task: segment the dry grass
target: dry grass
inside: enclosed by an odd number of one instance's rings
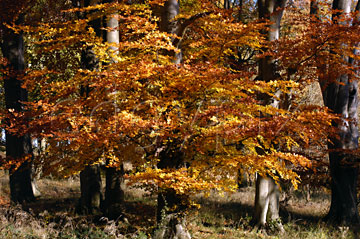
[[[91,238],[137,238],[141,239],[150,238],[151,233],[155,227],[155,218],[156,198],[139,189],[126,189],[126,200],[122,219],[116,220],[110,220],[106,218],[75,215],[74,210],[79,194],[79,181],[76,177],[64,180],[46,179],[39,180],[38,186],[43,195],[35,202],[26,204],[21,208],[7,204],[9,190],[7,176],[3,172],[0,176],[0,197],[3,201],[0,207],[0,238],[37,238],[41,239],[52,238],[82,239]],[[221,195],[213,194],[208,199],[199,195],[195,200],[202,205],[200,209],[191,213],[188,219],[188,227],[194,239],[247,238],[347,238],[356,238],[348,227],[331,227],[325,224],[320,220],[328,210],[329,204],[329,193],[321,190],[312,193],[308,202],[304,193],[289,191],[293,195],[290,199],[283,194],[282,199],[287,199],[281,205],[281,214],[285,230],[283,235],[271,230],[271,224],[268,230],[256,231],[250,226],[254,197],[254,187],[243,188],[238,193]]]

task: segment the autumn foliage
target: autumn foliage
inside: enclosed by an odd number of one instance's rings
[[[39,67],[35,65],[28,69],[23,85],[33,94],[32,101],[26,102],[27,110],[24,114],[2,111],[2,118],[13,118],[7,129],[18,134],[31,133],[34,137],[47,139],[47,149],[34,161],[42,165],[45,174],[54,173],[66,176],[78,173],[87,165],[108,163],[107,167],[118,167],[123,161],[130,161],[136,170],[127,176],[131,183],[142,183],[151,188],[174,189],[177,194],[190,194],[211,189],[232,190],[236,188],[236,174],[240,168],[278,179],[288,179],[296,186],[300,179],[293,169],[312,167],[310,158],[298,151],[314,145],[327,145],[326,137],[331,131],[331,122],[337,118],[324,107],[302,104],[299,92],[307,84],[325,76],[322,72],[322,61],[339,62],[336,51],[352,50],[335,48],[331,54],[328,50],[339,38],[347,35],[345,26],[337,26],[336,32],[329,22],[315,23],[309,18],[300,19],[293,14],[296,30],[279,41],[269,44],[262,35],[262,30],[268,27],[268,22],[261,21],[241,22],[236,16],[236,9],[225,10],[206,0],[189,2],[176,20],[185,21],[195,14],[206,13],[188,26],[181,43],[184,57],[182,64],[173,65],[171,53],[180,50],[170,41],[176,36],[159,31],[157,10],[164,1],[152,1],[142,4],[101,4],[90,7],[64,10],[62,20],[41,22],[36,25],[11,26],[29,33],[29,40],[35,45],[33,55],[46,57]],[[89,25],[89,21],[107,16],[115,11],[119,12],[119,23],[120,42],[116,47],[116,51],[109,50],[110,44],[104,42]],[[257,79],[256,59],[271,55],[279,61],[279,78],[268,83]],[[84,49],[91,49],[99,61],[96,70],[90,71],[81,67],[80,56]],[[176,152],[184,154],[184,163],[178,168],[158,168],[159,157],[165,155],[172,161]],[[277,97],[281,90],[280,101],[292,95],[291,104],[279,109],[262,103],[264,97]],[[82,86],[88,87],[90,93],[85,97],[80,94]],[[336,65],[340,69],[350,73],[349,68]],[[29,127],[22,127],[23,120],[28,122]],[[349,36],[347,42],[356,40]]]

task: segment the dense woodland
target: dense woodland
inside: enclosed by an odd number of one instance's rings
[[[142,238],[191,239],[193,234],[188,230],[188,217],[202,207],[197,197],[211,197],[216,193],[230,195],[245,181],[244,175],[255,182],[255,200],[249,225],[256,230],[278,234],[286,233],[279,211],[281,188],[300,187],[310,183],[313,187],[327,187],[331,192],[331,203],[324,221],[326,225],[346,227],[353,231],[355,238],[360,222],[358,204],[358,98],[360,19],[360,1],[342,0],[222,0],[154,0],[150,1],[93,0],[0,0],[0,67],[1,87],[0,124],[5,133],[2,140],[5,153],[1,160],[1,168],[9,171],[9,187],[11,207],[17,204],[26,205],[37,200],[36,180],[40,178],[57,178],[80,177],[80,195],[74,210],[76,215],[127,220],[123,214],[126,204],[124,186],[143,190],[156,198],[156,226]]]

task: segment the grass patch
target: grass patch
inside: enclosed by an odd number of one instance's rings
[[[126,195],[122,217],[114,221],[104,217],[96,217],[76,215],[74,209],[80,195],[78,178],[74,177],[70,179],[57,180],[49,178],[40,180],[38,186],[43,195],[35,202],[20,206],[11,206],[7,203],[2,203],[0,207],[0,238],[6,239],[10,238],[43,239],[51,238],[70,239],[113,239],[124,238],[149,239],[156,225],[155,213],[156,209],[156,196],[148,194],[145,190],[130,188],[125,189]],[[281,204],[281,212],[285,233],[281,234],[267,230],[256,231],[250,225],[251,217],[253,212],[254,188],[250,187],[242,189],[237,193],[220,196],[214,193],[208,199],[199,194],[194,200],[201,204],[201,208],[190,213],[188,217],[188,229],[194,239],[269,238],[273,239],[278,238],[284,239],[305,238],[357,238],[352,228],[344,227],[333,227],[323,223],[321,219],[327,211],[329,206],[329,196],[328,192],[317,191],[315,196],[309,200],[301,193],[294,193],[291,199]],[[0,178],[0,197],[8,203],[8,184],[7,175],[3,174]]]

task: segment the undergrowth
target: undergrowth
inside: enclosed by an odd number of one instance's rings
[[[55,238],[64,239],[119,239],[123,238],[140,239],[150,239],[155,226],[156,197],[134,189],[127,189],[123,214],[117,220],[111,220],[100,215],[96,216],[90,216],[76,215],[73,209],[76,205],[79,194],[77,179],[65,180],[49,180],[39,181],[39,187],[43,194],[36,202],[21,206],[11,206],[7,204],[0,206],[0,239],[51,239]],[[283,239],[312,238],[357,238],[352,228],[330,226],[321,221],[329,206],[329,195],[324,192],[321,200],[309,200],[298,197],[294,197],[281,206],[281,215],[285,232],[280,234],[269,225],[266,229],[256,230],[250,225],[254,192],[254,188],[248,187],[232,195],[222,197],[215,194],[208,198],[204,198],[200,194],[195,200],[201,205],[201,209],[191,212],[188,216],[188,227],[193,239],[204,239],[267,238],[272,239],[279,238]],[[5,181],[1,181],[0,196],[5,198],[8,191]]]

